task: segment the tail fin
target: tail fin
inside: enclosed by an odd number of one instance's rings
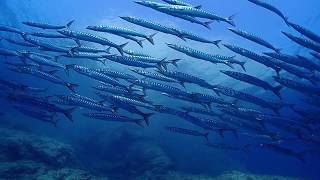
[[[176,67],[178,67],[177,62],[181,60],[182,59],[175,59],[168,61],[171,62],[169,63],[175,66]]]
[[[209,136],[209,132],[204,133],[203,136],[207,139],[205,140],[209,141],[208,136]]]
[[[134,41],[142,48],[143,48],[143,44],[141,43],[145,40],[143,39],[139,39],[141,40],[137,39],[137,41]]]
[[[68,89],[69,89],[73,92],[75,92],[75,88],[79,86],[78,84],[67,83],[66,85]]]
[[[127,42],[123,44],[117,46],[116,48],[123,57],[123,48],[129,43]]]
[[[272,89],[273,93],[281,99],[282,99],[280,92],[280,91],[282,88],[282,86],[280,85],[278,86],[277,86]]]
[[[65,28],[70,28],[70,27],[74,22],[76,20],[72,20],[66,24]]]
[[[235,19],[236,14],[232,15],[230,17],[226,18],[226,22],[231,25],[234,26],[236,26],[234,22],[234,17]]]
[[[225,63],[224,61],[224,64],[233,69],[234,69],[234,67],[231,63],[226,61]]]
[[[220,48],[219,43],[223,40],[214,40],[216,41],[212,41],[212,44],[216,45],[219,49]]]
[[[163,58],[162,60],[157,63],[158,67],[158,68],[161,72],[162,68],[163,67],[166,71],[167,69],[167,63],[166,58]]]
[[[245,73],[246,71],[245,64],[246,62],[244,60],[243,62],[239,62],[239,64],[244,71]]]
[[[135,120],[135,123],[141,127],[144,127],[142,123],[144,120],[142,119],[139,119]]]
[[[145,113],[143,116],[145,123],[146,121],[147,126],[149,126],[150,122],[149,123],[149,118],[155,113]]]
[[[153,37],[158,33],[155,33],[151,35],[146,38],[153,46],[154,44],[154,42]]]
[[[278,48],[277,48],[272,49],[277,53],[280,53],[282,49]]]
[[[76,109],[76,107],[72,107],[74,108],[67,109],[63,111],[63,113],[72,123],[73,121],[72,114]]]
[[[110,54],[110,51],[111,47],[107,47],[109,48],[105,49],[105,53]]]
[[[209,25],[214,21],[210,21],[206,22],[203,22],[202,25],[207,28],[211,30],[211,27]]]

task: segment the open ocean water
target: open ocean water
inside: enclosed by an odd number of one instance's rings
[[[0,91],[1,97],[0,136],[0,178],[5,179],[217,179],[320,179],[319,167],[320,143],[320,102],[320,10],[320,2],[316,0],[301,1],[219,0],[154,1],[62,0],[0,0]]]

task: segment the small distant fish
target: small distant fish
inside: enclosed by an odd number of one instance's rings
[[[53,75],[54,72],[56,72],[55,70],[50,72],[46,72],[31,68],[25,67],[18,67],[14,68],[10,68],[10,70],[16,72],[20,73],[29,74],[36,77],[49,81],[55,84],[59,84],[65,86],[69,89],[74,92],[76,87],[78,87],[78,85],[77,84],[73,84],[65,81],[58,77]]]
[[[104,49],[99,49],[94,47],[84,46],[80,45],[82,46],[74,46],[70,47],[71,49],[72,54],[74,54],[74,52],[80,52],[95,53],[105,53],[109,54],[110,52],[110,48]]]
[[[284,35],[296,43],[302,46],[311,50],[313,50],[319,53],[320,53],[320,44],[314,43],[313,41],[300,37],[295,36],[291,34],[284,32],[282,32]]]
[[[112,47],[113,47],[118,50],[118,51],[122,56],[123,54],[123,49],[128,43],[129,42],[119,45],[118,45],[111,41],[106,38],[102,37],[87,33],[75,31],[67,29],[62,29],[64,30],[58,30],[57,32],[68,37],[73,38],[77,40],[81,40],[90,42],[97,43],[102,45],[106,45]],[[79,41],[78,44],[79,45],[80,45]]]
[[[64,109],[63,109],[49,102],[48,101],[47,99],[26,95],[21,95],[9,94],[7,97],[8,100],[22,105],[29,106],[36,108],[37,108],[51,112],[58,113],[58,112],[63,114],[71,121],[73,121],[72,114],[72,113],[75,109],[76,108]]]
[[[238,151],[242,151],[247,152],[249,147],[251,146],[247,145],[243,146],[237,145],[226,144],[220,143],[213,143],[209,142],[205,144],[209,147],[211,147],[216,149],[225,150]]]
[[[266,90],[270,90],[271,91],[277,96],[281,99],[281,96],[280,91],[282,88],[282,86],[276,86],[274,87],[267,82],[253,76],[243,73],[232,71],[221,71],[223,70],[219,71],[226,75],[238,80],[252,84],[256,86],[261,87]]]
[[[197,131],[183,128],[175,127],[167,126],[166,128],[168,131],[177,133],[189,135],[196,136],[201,136],[205,137],[208,142],[208,140],[209,132],[202,133],[202,132]]]
[[[262,1],[263,0],[248,0],[248,1],[257,5],[264,8],[269,10],[273,12],[282,18],[287,25],[288,23],[288,18],[284,16],[282,12],[278,9],[272,5]]]
[[[93,119],[97,119],[106,121],[121,122],[125,122],[138,124],[138,125],[143,127],[144,126],[140,123],[144,120],[142,119],[135,119],[124,116],[114,115],[116,114],[99,113],[83,113],[82,115]]]
[[[279,83],[291,89],[293,89],[299,91],[299,92],[311,95],[320,95],[320,88],[313,86],[302,83],[300,83],[300,82],[285,78],[282,78],[274,76],[273,78]]]
[[[267,143],[263,143],[259,145],[263,148],[265,148],[271,150],[280,154],[287,155],[285,156],[290,156],[298,159],[303,162],[305,161],[304,158],[304,154],[302,152],[300,153],[295,152],[289,149],[279,146],[275,144]]]
[[[16,106],[15,104],[14,108],[19,112],[25,115],[41,121],[49,123],[55,126],[56,128],[57,124],[57,120],[55,119],[56,115],[54,114],[47,113],[46,111],[32,110],[31,111],[30,107],[25,106]]]
[[[216,64],[221,63],[219,64],[224,64],[232,68],[234,67],[227,61],[224,61],[220,59],[219,59],[213,55],[203,52],[200,51],[195,49],[189,48],[190,47],[174,44],[167,44],[167,46],[175,50],[183,53],[191,57],[203,60]]]
[[[270,49],[274,50],[276,52],[280,52],[281,50],[277,48],[276,48],[271,44],[265,40],[257,36],[244,31],[239,29],[229,28],[230,31],[244,38],[254,42]]]
[[[57,30],[60,29],[69,28],[74,22],[74,20],[73,20],[69,22],[65,25],[54,25],[45,23],[37,22],[32,22],[28,21],[22,22],[24,24],[28,26],[44,29],[53,29]]]
[[[144,38],[150,42],[152,44],[154,44],[153,36],[154,36],[157,34],[155,33],[151,35],[147,35],[142,33],[140,33],[131,29],[118,27],[114,26],[89,26],[86,28],[94,31],[105,32],[106,32],[118,35],[124,35],[135,36],[139,37]]]

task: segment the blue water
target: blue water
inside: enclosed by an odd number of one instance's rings
[[[301,177],[308,179],[320,179],[319,166],[319,154],[307,154],[305,163],[294,158],[259,148],[253,150],[248,153],[218,150],[204,146],[205,140],[200,138],[167,132],[163,127],[167,125],[202,130],[172,115],[158,114],[152,116],[150,127],[142,128],[130,124],[112,123],[89,119],[81,116],[81,112],[88,112],[83,109],[78,109],[74,114],[75,121],[72,123],[60,115],[57,128],[17,113],[5,99],[1,99],[1,111],[6,113],[1,126],[8,126],[14,128],[21,129],[56,138],[80,148],[93,146],[83,156],[90,165],[90,160],[99,161],[99,155],[103,154],[99,148],[99,142],[109,141],[113,138],[111,132],[116,132],[126,128],[152,138],[154,142],[159,144],[174,162],[174,169],[189,173],[215,175],[231,170],[238,170],[251,173]],[[27,32],[41,31],[21,24],[22,21],[46,22],[52,24],[63,24],[74,19],[75,23],[70,27],[74,30],[83,31],[89,25],[112,25],[130,28],[151,35],[154,31],[131,24],[120,19],[119,16],[132,16],[141,17],[167,25],[190,31],[208,39],[220,39],[225,43],[238,45],[259,53],[272,51],[246,40],[227,30],[230,26],[225,23],[219,23],[215,22],[211,24],[212,30],[184,21],[136,4],[129,0],[112,1],[100,0],[68,0],[43,1],[39,0],[1,0],[0,5],[0,15],[1,24],[15,27]],[[279,17],[268,11],[252,4],[245,0],[226,0],[222,1],[188,0],[191,4],[202,5],[203,9],[225,16],[236,14],[235,19],[237,27],[261,36],[286,53],[304,55],[311,58],[308,50],[295,44],[283,35],[281,31],[289,32],[298,35],[293,29],[288,27]],[[223,85],[251,93],[264,98],[279,101],[272,93],[261,90],[223,75],[219,70],[231,70],[227,67],[222,65],[216,65],[188,57],[167,47],[165,43],[181,44],[214,54],[236,55],[225,48],[218,49],[214,45],[206,44],[189,40],[185,42],[175,36],[159,33],[155,37],[155,46],[145,41],[143,50],[135,42],[130,42],[126,48],[145,52],[155,57],[181,58],[178,70],[192,74],[205,79],[209,83]],[[316,0],[302,1],[297,0],[287,1],[280,1],[270,0],[269,2],[279,8],[291,21],[304,26],[319,34],[320,16],[320,2]],[[28,75],[19,74],[8,71],[6,66],[1,63],[0,77],[5,79],[38,87],[46,87],[50,89],[44,95],[69,94],[65,87],[55,85]],[[81,85],[76,92],[85,96],[97,98],[91,87],[97,84],[96,81],[73,72],[67,78],[62,70],[57,75]],[[246,61],[247,73],[276,84],[271,77],[275,75],[274,71],[255,62],[237,55],[237,60]],[[253,144],[259,142],[253,138],[249,140],[240,136],[238,139],[228,132],[223,139],[217,133],[213,132],[209,136],[210,141],[235,144],[243,142]],[[152,100],[156,104],[160,104],[178,108],[188,103],[167,98],[154,91],[148,91],[148,100]],[[285,87],[281,92],[284,102],[295,104],[300,107],[307,106],[299,100],[303,95]],[[84,60],[62,59],[63,64],[75,63],[91,67],[105,67],[100,63]],[[203,89],[198,86],[187,84],[186,89],[191,92],[204,92],[214,95],[211,91]],[[120,71],[131,73],[126,66],[107,61],[107,65]],[[127,40],[105,33],[100,33],[117,44],[127,43]],[[16,50],[25,49],[5,42],[1,42],[0,47]],[[285,107],[281,112],[282,116],[293,117],[298,116]],[[73,40],[52,40],[61,45],[74,45]],[[298,144],[293,146],[293,150],[299,151],[310,147],[305,144]],[[0,37],[15,38],[19,35],[1,32]],[[4,61],[18,58],[0,57]],[[239,66],[235,66],[237,71],[243,71]],[[267,113],[272,113],[268,110],[261,109]],[[123,113],[124,115],[131,116],[131,114]],[[98,143],[89,143],[94,140]],[[319,145],[311,148],[319,148]],[[288,74],[284,73],[284,78]]]

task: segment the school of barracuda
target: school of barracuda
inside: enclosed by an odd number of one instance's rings
[[[233,15],[228,17],[210,12],[200,5],[193,5],[177,0],[163,0],[163,3],[148,1],[135,1],[135,3],[176,18],[182,19],[209,29],[211,23],[222,22],[232,26],[228,30],[234,35],[266,48],[265,54],[258,54],[244,47],[217,40],[207,39],[191,32],[166,25],[144,18],[129,16],[120,16],[122,21],[153,30],[153,34],[147,34],[128,28],[106,25],[88,25],[85,31],[76,31],[73,27],[76,21],[72,20],[65,25],[59,25],[36,22],[22,22],[25,26],[30,28],[30,32],[25,32],[13,27],[0,25],[0,31],[12,34],[16,34],[17,38],[1,38],[2,43],[9,43],[23,47],[28,50],[17,50],[0,48],[0,55],[9,58],[2,63],[12,72],[31,76],[48,81],[54,84],[66,87],[70,92],[58,95],[54,94],[47,96],[43,95],[49,87],[33,87],[12,81],[7,77],[2,77],[0,81],[1,89],[4,93],[6,98],[18,112],[35,119],[50,123],[57,127],[57,116],[73,121],[72,113],[76,110],[82,111],[89,110],[81,113],[86,118],[123,123],[134,123],[143,127],[153,124],[150,120],[155,113],[172,115],[194,125],[196,129],[188,129],[170,126],[165,127],[168,131],[186,135],[204,137],[207,141],[206,146],[213,148],[227,150],[246,151],[252,148],[263,148],[304,161],[305,150],[297,152],[290,148],[290,144],[304,144],[306,148],[319,147],[320,140],[318,112],[313,112],[283,101],[284,94],[280,92],[284,88],[289,88],[306,96],[301,100],[319,109],[320,103],[320,79],[317,75],[320,69],[320,36],[308,29],[292,22],[277,8],[260,0],[248,0],[248,5],[266,10],[282,18],[285,24],[293,29],[298,33],[294,34],[282,32],[288,41],[303,47],[310,51],[309,57],[292,54],[286,54],[278,47],[267,40],[241,29],[236,28],[236,22]],[[211,84],[201,78],[179,69],[180,58],[172,59],[154,57],[148,54],[131,50],[126,48],[129,41],[135,43],[143,48],[144,40],[153,45],[157,43],[154,38],[159,33],[175,36],[184,41],[195,41],[207,44],[213,48],[225,48],[233,55],[229,56],[215,54],[199,49],[178,44],[166,43],[168,51],[174,51],[191,59],[211,63],[213,69],[216,64],[223,64],[230,70],[220,70],[221,74],[240,82],[249,84],[256,89],[269,91],[279,100],[275,101],[268,100],[250,93],[217,84]],[[261,139],[261,143],[231,144],[218,143],[209,137],[209,133],[217,133],[222,137],[229,133],[237,139],[246,136]],[[96,82],[96,87],[85,87],[95,93],[96,97],[87,97],[76,92],[79,86],[88,86],[68,81],[69,74],[75,74],[80,77],[85,76]],[[237,56],[246,58],[250,61],[254,61],[260,64],[259,68],[272,69],[271,77],[272,81],[261,79],[250,73],[250,69],[245,68],[245,62],[237,60]],[[153,101],[147,96],[151,91],[155,91],[161,96],[175,100],[187,101],[190,105],[181,107],[168,107]],[[71,64],[60,63],[63,58],[73,59],[84,59],[100,65],[96,68],[79,65],[76,60]],[[129,40],[122,44],[116,44],[111,40],[95,33],[108,33]],[[211,91],[212,93],[205,94],[188,90],[184,84],[193,84]],[[110,61],[127,66],[128,71],[119,71],[107,66]],[[296,118],[288,117],[280,112],[284,107],[296,114]],[[63,41],[67,39],[74,41],[74,46],[64,46]],[[119,109],[129,112],[131,116],[120,115]],[[62,70],[66,74],[64,78],[55,73]],[[272,110],[268,114],[261,111],[261,107]],[[49,39],[59,39],[61,43],[51,43]],[[243,71],[233,71],[234,66],[240,66]],[[245,105],[244,101],[254,106]],[[104,48],[97,48],[100,44]],[[71,108],[62,108],[67,105]]]

